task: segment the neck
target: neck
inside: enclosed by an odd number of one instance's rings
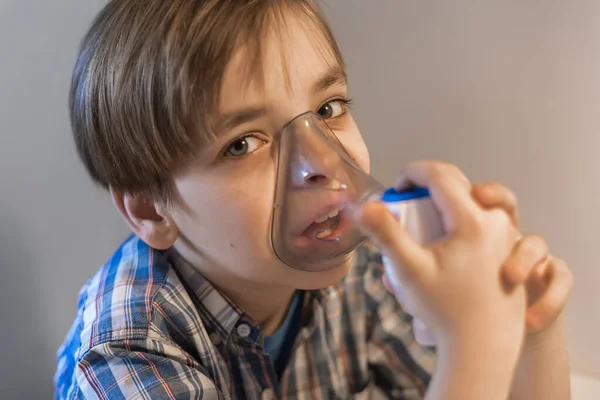
[[[292,287],[273,286],[265,287],[263,284],[258,287],[252,287],[251,283],[247,282],[232,285],[228,278],[226,287],[216,282],[211,282],[219,291],[225,295],[237,306],[253,318],[262,329],[265,335],[271,335],[277,330],[284,320],[295,291]]]
[[[176,250],[221,293],[258,323],[266,336],[275,332],[284,320],[295,291],[294,287],[286,286],[265,284],[252,281],[227,273],[225,268],[221,268],[201,257],[198,257],[198,253],[186,246],[175,246]]]

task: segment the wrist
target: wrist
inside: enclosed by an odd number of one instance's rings
[[[505,400],[508,396],[519,357],[521,346],[523,342],[523,334],[518,337],[512,334],[513,339],[508,339],[500,333],[496,332],[491,333],[480,331],[469,334],[441,336],[438,342],[438,360],[434,377],[428,393],[428,399],[459,399],[463,400],[478,399],[491,399]]]
[[[495,318],[479,318],[467,324],[443,331],[440,339],[442,350],[457,351],[468,353],[472,352],[480,355],[480,359],[485,354],[491,357],[511,358],[517,360],[525,340],[525,329],[524,324],[505,322],[501,324],[495,323]]]
[[[511,395],[511,400],[545,399],[549,400],[558,399],[569,399],[570,387],[570,374],[569,359],[567,350],[563,318],[561,316],[549,326],[542,331],[527,335],[522,354],[519,361]]]
[[[564,320],[563,313],[557,317],[557,319],[544,329],[540,331],[527,334],[525,339],[524,346],[525,349],[529,349],[536,348],[542,346],[546,346],[555,343],[556,340],[563,340],[564,334]]]
[[[498,330],[494,331],[475,330],[467,334],[448,336],[442,337],[438,344],[438,353],[440,358],[445,362],[452,363],[459,359],[467,361],[476,368],[486,370],[497,369],[512,372],[516,366],[524,343],[524,334],[506,334],[507,332]]]

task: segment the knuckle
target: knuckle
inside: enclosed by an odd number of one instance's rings
[[[448,172],[444,164],[442,163],[437,162],[433,162],[426,166],[427,173],[433,182],[434,181],[438,181],[443,179],[447,176]]]
[[[448,172],[456,176],[464,177],[464,176],[463,172],[459,169],[459,167],[454,164],[446,163],[444,165]]]
[[[565,269],[565,276],[568,283],[571,288],[574,284],[574,276],[571,270],[567,269],[566,271]]]
[[[445,176],[450,176],[462,179],[465,179],[465,177],[461,170],[455,164],[444,162],[435,162],[432,167],[436,169],[439,173]]]
[[[547,255],[548,249],[547,243],[544,238],[536,234],[531,234],[533,235],[528,235],[521,239],[519,246],[519,251],[531,257],[541,258]]]
[[[423,170],[427,171],[434,162],[426,160],[416,160],[418,161],[413,161],[408,163],[405,169],[409,172],[412,171],[419,170]]]
[[[563,277],[564,280],[571,288],[574,284],[574,279],[575,281],[574,275],[571,269],[569,268],[567,262],[562,259],[558,258],[554,258],[553,261],[555,267]]]
[[[575,284],[575,279],[573,273],[569,270],[568,269],[567,275],[568,279],[569,291],[570,293]]]
[[[502,198],[504,202],[513,205],[517,206],[518,200],[516,194],[507,186],[498,182],[494,181],[488,181],[490,182],[485,182],[478,185],[486,190],[492,191],[501,198]]]
[[[508,214],[501,210],[492,210],[483,213],[484,218],[480,224],[478,229],[487,231],[488,236],[494,241],[500,241],[498,244],[502,243],[506,246],[508,251],[512,251],[515,245],[518,245],[518,231],[514,226]]]
[[[571,273],[570,269],[569,269],[567,264],[566,261],[558,257],[555,256],[554,255],[552,260],[554,265],[556,269],[563,271],[566,273]]]
[[[516,195],[512,190],[505,186],[500,184],[498,184],[497,189],[502,195],[504,203],[508,206],[513,209],[516,209],[518,205],[518,199]]]
[[[507,186],[506,188],[506,196],[508,201],[513,207],[514,208],[518,208],[519,202],[517,195],[510,189]]]
[[[466,213],[463,219],[464,226],[471,232],[477,235],[481,234],[486,231],[491,222],[487,216],[485,212],[476,212]]]
[[[453,179],[459,181],[468,183],[467,178],[457,166],[453,164],[442,162],[431,162],[426,165],[426,172],[432,181],[438,182],[442,180],[449,179]]]
[[[494,182],[477,182],[479,183],[474,183],[472,187],[474,191],[481,192],[487,195],[492,195],[496,196],[498,192],[498,188],[496,183]]]
[[[527,323],[530,329],[536,332],[542,329],[544,324],[544,319],[542,314],[543,310],[536,310],[536,312],[534,313],[529,314],[527,318]]]

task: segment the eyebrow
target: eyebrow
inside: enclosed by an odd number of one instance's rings
[[[234,128],[239,125],[247,123],[260,118],[264,116],[268,113],[268,109],[264,107],[251,107],[244,109],[225,114],[220,116],[218,124],[217,123],[216,133],[225,132]]]
[[[247,123],[265,116],[268,113],[269,109],[265,107],[249,107],[219,116],[215,131],[216,133],[225,132],[243,124]],[[335,67],[329,69],[322,77],[315,82],[312,88],[313,93],[317,93],[322,92],[335,85],[342,86],[346,84],[347,80],[346,75],[342,69]]]
[[[322,92],[332,86],[336,85],[341,86],[346,85],[347,81],[346,75],[342,69],[338,67],[332,67],[313,85],[313,92],[316,93]]]

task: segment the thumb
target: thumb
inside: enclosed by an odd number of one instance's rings
[[[356,215],[358,224],[365,233],[372,239],[382,252],[393,264],[396,268],[395,272],[402,281],[409,281],[420,280],[428,266],[432,265],[432,256],[431,252],[424,248],[413,239],[410,236],[398,221],[392,212],[382,202],[368,202],[358,209]]]

